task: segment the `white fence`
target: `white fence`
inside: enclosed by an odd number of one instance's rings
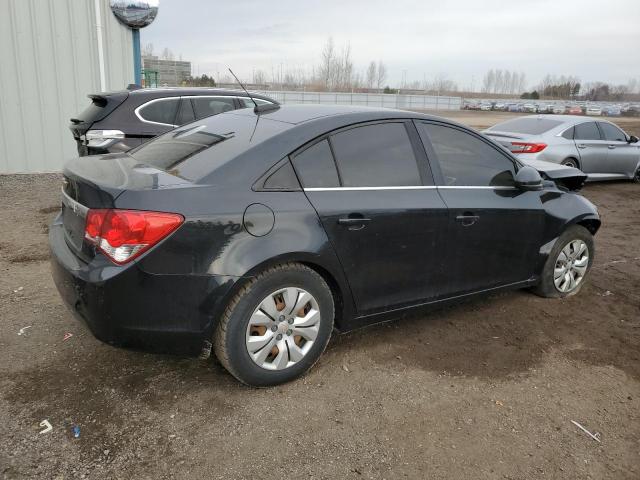
[[[391,94],[351,93],[282,91],[260,91],[260,93],[270,97],[283,104],[302,104],[306,103],[323,104],[355,105],[401,109],[424,110],[460,110],[462,106],[462,97],[438,96]]]

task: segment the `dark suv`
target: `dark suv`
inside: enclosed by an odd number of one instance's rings
[[[70,129],[77,143],[79,156],[122,152],[139,145],[178,126],[206,117],[233,110],[255,106],[247,94],[240,90],[225,90],[210,88],[162,88],[160,89],[148,89],[126,90],[88,95],[92,103],[75,118],[71,118]],[[278,104],[275,100],[265,96],[251,94],[258,105],[267,104]]]

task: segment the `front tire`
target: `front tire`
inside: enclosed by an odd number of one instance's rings
[[[572,225],[558,238],[548,257],[543,269],[540,282],[533,290],[538,295],[549,298],[562,298],[577,294],[582,287],[593,263],[594,255],[594,244],[593,235],[585,228],[579,225]]]
[[[301,264],[289,263],[267,269],[252,279],[233,297],[218,324],[214,336],[214,347],[217,358],[232,375],[245,384],[257,387],[267,387],[291,381],[308,371],[316,362],[328,344],[333,327],[335,311],[333,296],[325,280],[315,271]]]

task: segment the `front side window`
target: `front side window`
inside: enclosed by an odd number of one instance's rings
[[[410,186],[417,186],[422,184],[414,151],[406,128],[403,123],[383,123],[353,128],[334,134],[331,138],[336,160],[344,187]]]
[[[293,157],[292,161],[297,173],[302,183],[305,188],[331,188],[339,186],[339,180],[332,154],[328,141],[325,139],[315,144]]]
[[[192,97],[192,102],[196,118],[199,119],[213,115],[215,115],[229,111],[231,111],[235,109],[233,97]]]
[[[424,123],[419,123],[417,127],[427,134],[438,158],[446,186],[514,186],[515,167],[513,162],[503,154],[480,139],[471,134],[453,127]]]
[[[574,131],[574,140],[601,140],[600,133],[595,122],[587,122],[575,126]]]
[[[601,122],[599,124],[604,136],[606,141],[617,141],[626,142],[627,138],[623,131],[617,127],[609,123]]]
[[[141,118],[146,121],[170,125],[174,125],[178,108],[180,102],[180,98],[169,98],[165,99],[162,99],[150,102],[143,106],[138,112]]]

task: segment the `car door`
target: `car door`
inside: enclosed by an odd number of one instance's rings
[[[605,165],[605,173],[617,173],[631,175],[636,171],[640,157],[640,150],[637,144],[629,144],[627,135],[618,127],[608,122],[597,122],[607,144],[608,153]]]
[[[600,131],[595,121],[589,121],[578,124],[574,126],[574,141],[580,156],[580,167],[583,172],[588,173],[607,173],[606,168],[606,164],[608,153],[608,143],[602,139]]]
[[[425,144],[440,194],[448,208],[449,216],[446,238],[447,248],[444,258],[446,266],[444,287],[447,295],[456,295],[524,281],[532,278],[542,239],[545,214],[540,197],[540,192],[525,192],[515,187],[514,180],[516,164],[509,155],[474,132],[452,125],[426,121],[416,121],[418,129]]]
[[[444,248],[444,233],[447,223],[447,209],[437,191],[415,128],[411,122],[391,121],[354,126],[333,133],[292,156],[292,161],[308,198],[316,210],[346,274],[359,314],[371,313],[421,302],[438,296],[443,275],[442,257]]]

